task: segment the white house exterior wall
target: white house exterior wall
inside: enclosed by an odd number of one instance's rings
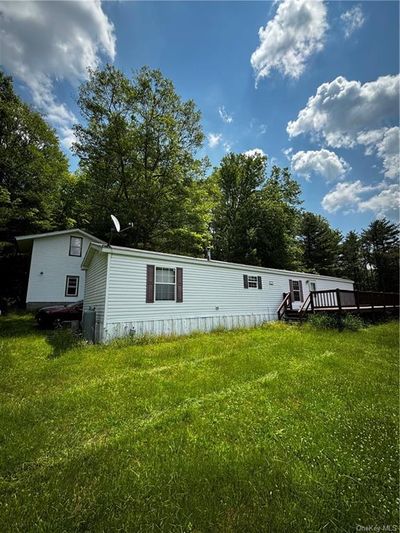
[[[107,269],[108,255],[96,253],[93,258],[91,264],[91,268],[87,271],[84,298],[84,311],[95,310],[96,314],[95,334],[95,339],[102,340],[103,335],[105,306],[107,283]]]
[[[325,279],[314,275],[279,273],[255,267],[230,264],[226,265],[216,262],[189,263],[184,259],[177,257],[139,257],[110,253],[108,272],[106,316],[102,340],[108,340],[133,333],[170,334],[185,334],[195,330],[208,331],[219,327],[228,328],[252,326],[277,319],[277,312],[283,293],[289,291],[289,279],[302,280],[304,299],[308,296],[308,280],[316,282],[316,290],[341,288],[353,289],[352,282],[345,280]],[[183,302],[167,301],[156,301],[152,303],[146,303],[146,268],[148,264],[170,268],[183,267]],[[254,288],[245,289],[243,283],[243,274],[262,276],[262,289]],[[93,259],[88,271],[92,269]]]
[[[85,271],[81,270],[81,264],[90,242],[88,238],[83,237],[82,247],[82,256],[69,256],[70,236],[82,237],[78,232],[76,235],[70,234],[50,236],[43,238],[34,239],[32,248],[31,261],[26,302],[28,309],[33,309],[44,305],[72,303],[83,299],[85,283]],[[66,275],[79,276],[79,290],[77,297],[71,297],[65,296],[66,280]]]

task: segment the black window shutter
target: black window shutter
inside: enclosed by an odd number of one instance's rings
[[[289,280],[289,288],[292,301],[293,301],[294,297],[293,290],[293,282],[290,278]]]
[[[243,284],[245,289],[248,289],[248,275],[243,275]]]
[[[154,279],[155,269],[154,265],[147,265],[147,269],[146,288],[146,303],[154,303]]]
[[[301,303],[302,302],[304,301],[303,296],[303,291],[302,282],[303,281],[299,280],[300,297],[300,299]]]
[[[262,289],[262,277],[260,276],[258,276],[258,289]]]
[[[179,303],[183,302],[183,269],[181,268],[176,268],[176,283],[177,281],[176,290],[176,302]]]

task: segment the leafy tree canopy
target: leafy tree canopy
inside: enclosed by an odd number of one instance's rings
[[[200,124],[200,114],[193,101],[183,101],[177,94],[171,81],[165,78],[160,71],[143,68],[129,79],[119,70],[109,64],[104,70],[90,70],[89,80],[81,86],[78,104],[87,123],[76,126],[75,131],[77,140],[73,149],[80,159],[80,167],[85,181],[84,194],[87,199],[86,216],[94,233],[106,235],[110,227],[110,213],[116,214],[123,224],[133,222],[133,229],[119,238],[123,244],[138,247],[195,254],[201,253],[207,241],[208,230],[207,203],[198,200],[207,193],[203,181],[206,162],[196,158],[196,152],[201,146],[204,138]]]
[[[300,188],[290,176],[289,170],[274,166],[269,177],[267,175],[267,157],[259,155],[251,156],[230,153],[224,157],[212,177],[219,191],[219,196],[214,209],[213,226],[213,237],[214,253],[217,258],[229,261],[284,268],[291,264],[292,258],[293,230],[297,221]]]
[[[62,185],[68,174],[68,164],[66,158],[60,150],[59,141],[54,132],[47,124],[39,113],[35,112],[16,95],[13,89],[12,79],[0,71],[0,236],[0,240],[4,243],[11,240],[15,235],[52,230],[59,226],[59,204]]]

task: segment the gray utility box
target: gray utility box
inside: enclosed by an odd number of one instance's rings
[[[96,339],[96,310],[90,310],[84,311],[82,321],[82,330],[83,338],[89,342],[95,343]]]

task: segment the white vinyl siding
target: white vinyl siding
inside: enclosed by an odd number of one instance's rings
[[[70,245],[70,234],[63,234],[35,239],[33,243],[27,295],[27,304],[36,302],[49,303],[70,303],[83,299],[85,283],[85,272],[81,270],[82,257],[69,255]],[[74,297],[66,296],[66,276],[79,276],[79,287],[78,294]],[[85,254],[89,244],[89,239],[83,237],[82,244],[82,254]]]
[[[84,301],[84,310],[95,309],[96,311],[96,319],[102,322],[104,317],[106,295],[107,275],[107,255],[96,253],[91,262],[91,267],[86,274],[86,281]]]
[[[95,251],[87,269],[87,279],[100,277],[99,286],[95,293],[102,294],[101,305],[106,307],[103,340],[132,333],[187,333],[194,330],[208,330],[218,327],[234,327],[255,325],[268,320],[277,320],[277,309],[282,300],[283,293],[289,292],[289,279],[302,280],[304,300],[308,295],[308,284],[309,274],[280,273],[259,268],[255,269],[257,274],[261,279],[263,290],[246,290],[243,285],[243,276],[248,273],[248,267],[237,265],[227,265],[204,261],[190,262],[179,257],[154,255],[114,253],[106,251]],[[155,271],[159,268],[175,270],[179,267],[183,269],[183,302],[178,304],[175,300],[156,300],[152,304],[146,303],[146,285],[147,265],[154,265]],[[352,282],[345,280],[327,279],[319,276],[318,289],[353,289]],[[85,306],[94,304],[94,296],[89,297],[92,283],[89,281],[88,300],[85,296]],[[104,259],[100,270],[99,257]],[[107,268],[107,283],[105,279],[104,268]],[[108,267],[106,260],[109,255]]]

